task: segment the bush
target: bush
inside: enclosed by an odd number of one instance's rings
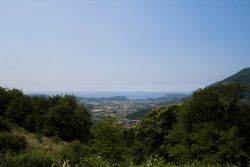
[[[76,165],[74,164],[79,164],[80,160],[85,158],[86,157],[90,154],[90,150],[89,147],[86,146],[82,144],[78,141],[73,141],[64,148],[61,153],[61,159],[62,161],[69,160],[70,163]]]
[[[93,156],[87,157],[81,160],[79,164],[79,167],[110,167],[109,163],[103,159],[100,155],[95,155]],[[112,166],[114,166],[113,164]]]
[[[9,151],[12,152],[18,152],[26,149],[27,145],[27,142],[25,138],[21,136],[17,136],[10,134],[12,133],[5,132],[4,133],[0,133],[0,153],[4,153]]]
[[[56,143],[57,144],[63,141],[60,137],[56,136],[52,136],[54,137],[51,137],[52,141]]]
[[[164,162],[163,158],[159,158],[158,155],[153,155],[155,156],[151,156],[146,162],[146,166],[149,167],[164,167],[165,165],[164,166]]]
[[[52,166],[53,162],[53,160],[47,155],[43,153],[26,153],[24,154],[20,154],[15,157],[9,158],[8,158],[2,166],[5,167],[48,167]]]
[[[124,129],[123,125],[119,123],[117,119],[113,117],[107,117],[93,128],[94,139],[92,140],[93,144],[93,150],[97,153],[101,153],[101,157],[108,161],[111,164],[118,164],[122,163],[126,164],[129,158],[128,156],[129,150],[126,145],[126,143],[123,137],[123,129]]]
[[[2,117],[0,117],[0,132],[9,132],[11,129],[9,123]]]

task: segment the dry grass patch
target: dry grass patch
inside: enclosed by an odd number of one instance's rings
[[[41,151],[53,153],[54,155],[58,155],[65,146],[66,144],[67,146],[67,142],[61,141],[56,141],[51,138],[43,136],[37,135],[33,133],[28,132],[28,131],[21,127],[15,126],[17,127],[12,128],[12,133],[16,135],[20,135],[25,137],[27,139],[28,145],[28,150],[37,151]]]

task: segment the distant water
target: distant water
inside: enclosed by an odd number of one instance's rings
[[[40,91],[37,91],[33,92],[25,92],[25,94],[33,94],[50,95],[67,94],[74,95],[79,97],[94,98],[107,98],[117,96],[125,96],[130,99],[153,99],[165,96],[171,94],[185,94],[187,95],[191,93],[189,92],[50,92]]]

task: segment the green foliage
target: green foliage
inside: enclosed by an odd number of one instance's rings
[[[12,134],[7,132],[2,132],[4,133],[0,133],[0,153],[13,152],[18,152],[26,149],[27,145],[26,139],[24,137],[20,136],[16,136]]]
[[[134,147],[134,160],[136,163],[140,163],[141,161],[145,161],[146,157],[150,156],[155,153],[160,154],[165,157],[167,157],[163,151],[162,153],[161,147],[165,140],[165,136],[168,135],[169,131],[173,128],[173,124],[176,122],[176,118],[175,113],[179,110],[179,106],[178,105],[174,105],[172,106],[164,106],[160,108],[153,110],[143,119],[136,126],[134,131],[136,140],[135,143],[136,143]]]
[[[61,153],[61,160],[69,160],[70,163],[75,165],[79,164],[81,160],[89,156],[90,156],[91,152],[90,148],[83,144],[82,144],[78,141],[73,141],[64,148]]]
[[[165,150],[169,153],[171,158],[175,161],[182,162],[191,162],[195,159],[209,163],[223,163],[228,162],[228,163],[245,165],[247,162],[247,156],[243,146],[244,142],[244,138],[239,135],[238,122],[242,122],[242,118],[239,116],[241,105],[240,100],[242,97],[243,88],[236,84],[231,84],[229,85],[221,85],[214,87],[205,88],[205,89],[194,92],[192,98],[184,103],[181,110],[177,114],[178,123],[167,137],[167,141],[164,146]]]
[[[140,120],[145,117],[145,115],[149,113],[151,109],[152,108],[144,108],[142,109],[141,109],[138,111],[131,113],[126,116],[126,118],[133,120]]]
[[[93,156],[86,157],[81,160],[79,164],[79,167],[109,167],[112,165],[108,165],[110,164],[105,160],[101,157],[103,156],[97,155],[91,155]],[[113,164],[112,166],[114,166]]]
[[[19,154],[18,156],[10,157],[7,158],[6,161],[2,162],[2,164],[0,164],[4,167],[48,167],[52,166],[53,162],[52,158],[44,153],[36,152],[28,152],[30,153]]]
[[[207,122],[214,122],[222,128],[228,128],[235,125],[236,121],[237,123],[236,116],[237,112],[240,105],[239,102],[243,97],[242,95],[244,88],[237,84],[231,84],[227,85],[219,85],[214,87],[210,87],[203,89],[201,89],[193,93],[192,98],[183,104],[181,112],[178,112],[177,116],[180,123],[186,131],[190,131],[193,129],[193,125],[196,125],[200,123]]]
[[[91,124],[90,117],[89,113],[83,105],[79,105],[75,96],[66,95],[64,96],[40,97],[32,97],[24,95],[20,90],[14,89],[10,90],[8,89],[0,88],[0,116],[4,116],[11,120],[15,123],[23,127],[32,132],[43,134],[50,136],[57,136],[67,141],[79,140],[82,141],[87,141],[89,137],[89,131]],[[0,129],[7,128],[6,124],[0,118]]]
[[[146,161],[146,165],[144,166],[151,167],[164,167],[165,165],[164,159],[163,158],[159,158],[157,154],[151,157]]]
[[[243,162],[247,160],[247,156],[242,147],[242,143],[244,142],[244,139],[239,136],[239,132],[237,128],[238,127],[233,127],[229,129],[220,133],[220,137],[219,140],[221,144],[219,145],[217,155],[222,159],[221,163],[226,162],[230,163],[231,164],[237,164],[242,165],[247,162]]]
[[[150,160],[151,156],[156,154],[163,158],[166,161],[182,163],[182,164],[191,163],[195,160],[208,164],[224,164],[226,163],[244,166],[248,165],[249,147],[246,143],[249,144],[250,136],[249,128],[250,114],[250,106],[241,102],[245,89],[237,84],[227,84],[225,85],[219,85],[198,90],[194,92],[191,99],[186,100],[183,104],[163,107],[152,111],[143,119],[139,122],[135,128],[134,157],[134,162],[139,163],[143,161]]]
[[[9,123],[6,119],[6,118],[0,116],[0,132],[9,132],[11,129]]]
[[[78,105],[75,97],[71,96],[66,96],[62,98],[55,104],[50,108],[47,115],[46,114],[45,129],[45,134],[54,136],[58,136],[64,140],[69,141],[78,140],[85,141],[88,139],[89,135],[89,129],[91,124],[90,119],[90,115],[86,110],[84,106],[80,106]]]
[[[243,85],[245,88],[246,86],[246,91],[244,93],[245,97],[244,101],[250,102],[250,68],[246,68],[237,73],[227,78],[222,81],[215,83],[216,84],[220,84],[233,83],[237,83]]]
[[[31,97],[25,96],[21,96],[17,98],[13,98],[8,107],[5,115],[13,120],[18,124],[22,126],[23,126],[29,130],[35,131],[34,130],[35,126],[34,126],[36,123],[35,118],[37,117],[34,117],[35,111],[32,104],[32,100]]]
[[[22,92],[19,90],[15,89],[9,90],[11,89],[1,88],[0,86],[0,115],[5,115],[5,113],[9,105],[12,100],[12,99],[17,98],[23,96]]]
[[[128,160],[127,153],[128,153],[128,149],[126,147],[126,143],[124,139],[123,138],[123,133],[124,129],[122,125],[118,122],[116,118],[112,117],[107,117],[95,127],[94,126],[93,132],[94,138],[92,141],[93,145],[93,149],[96,153],[100,153],[102,158],[106,160],[111,164],[115,164],[120,163],[122,162],[126,164]]]
[[[198,161],[195,161],[191,163],[186,163],[182,164],[167,162],[169,163],[164,162],[162,159],[150,157],[147,161],[148,162],[143,163],[143,164],[138,166],[136,165],[132,165],[129,167],[238,167],[238,166],[226,163],[222,165],[223,164],[209,164]]]
[[[108,167],[110,166],[108,162],[102,158],[101,153],[96,154],[92,148],[92,147],[84,145],[78,141],[73,141],[64,148],[61,153],[61,161],[68,160],[70,164],[74,166],[85,167]]]
[[[192,97],[181,104],[164,106],[153,110],[134,127],[127,128],[114,117],[108,117],[91,128],[90,114],[83,105],[78,104],[76,97],[67,95],[63,96],[41,97],[31,97],[23,95],[21,91],[14,89],[12,90],[0,88],[0,158],[5,160],[0,162],[0,166],[39,166],[52,166],[54,157],[60,159],[60,163],[68,160],[71,166],[88,167],[107,167],[111,166],[124,167],[131,165],[131,159],[136,165],[140,164],[144,166],[188,166],[194,167],[203,166],[228,166],[235,165],[244,167],[248,165],[250,154],[250,105],[243,103],[244,88],[237,84],[224,84],[197,90],[193,93]],[[59,143],[63,140],[68,142],[58,157],[47,153],[34,152],[24,153],[27,146],[25,138],[11,134],[10,124],[14,124],[22,126],[28,130],[35,133],[40,142],[44,140],[43,135],[50,136],[54,142]]]
[[[57,144],[63,141],[60,137],[56,136],[52,136],[51,138],[53,142],[57,143]]]

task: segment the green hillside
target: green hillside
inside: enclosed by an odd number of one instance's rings
[[[213,85],[221,84],[234,83],[238,83],[246,87],[246,90],[247,88],[245,95],[246,93],[246,100],[249,101],[250,101],[250,68],[247,68],[243,69],[237,73],[225,79],[214,84]]]

